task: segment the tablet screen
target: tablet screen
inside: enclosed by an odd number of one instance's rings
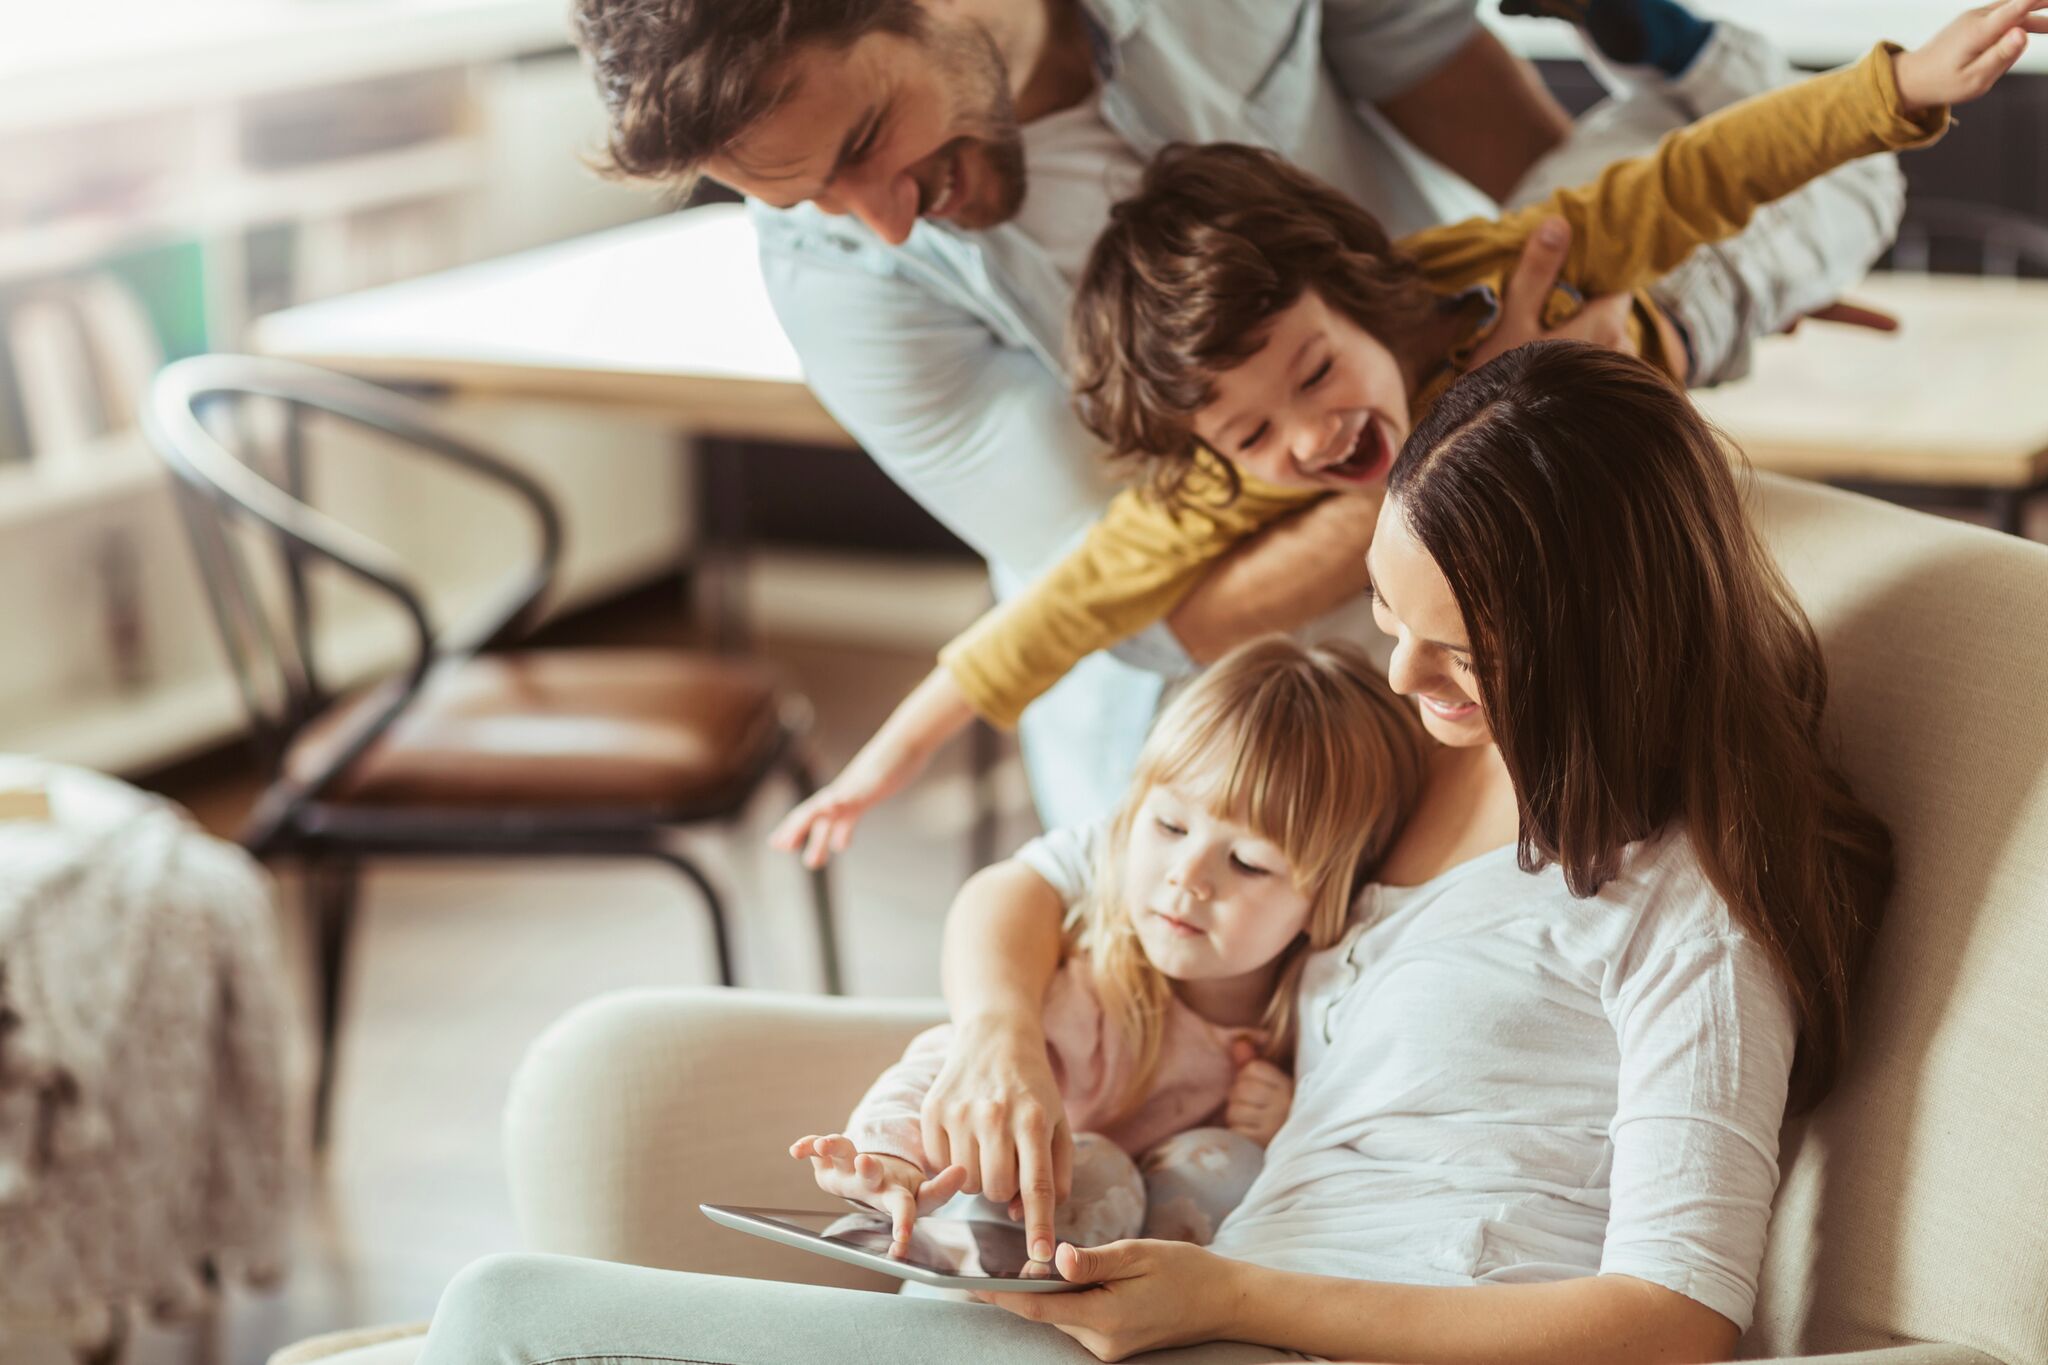
[[[1011,1223],[926,1217],[916,1220],[907,1252],[891,1256],[891,1222],[885,1214],[863,1210],[844,1213],[807,1213],[778,1209],[747,1209],[742,1212],[847,1247],[952,1276],[1004,1279],[1061,1279],[1059,1272],[1047,1263],[1028,1258],[1023,1227]]]

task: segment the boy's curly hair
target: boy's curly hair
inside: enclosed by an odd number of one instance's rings
[[[1270,320],[1309,290],[1387,342],[1423,323],[1437,304],[1415,261],[1397,248],[1374,217],[1332,187],[1267,150],[1236,144],[1168,145],[1151,163],[1136,194],[1113,208],[1108,225],[1095,243],[1078,286],[1070,322],[1069,363],[1078,415],[1115,457],[1136,464],[1142,487],[1169,506],[1187,500],[1189,479],[1198,467],[1214,466],[1233,498],[1241,485],[1227,460],[1203,457],[1192,418],[1214,395],[1214,377],[1247,360],[1263,343]]]

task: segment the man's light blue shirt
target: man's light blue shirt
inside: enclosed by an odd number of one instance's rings
[[[752,204],[770,296],[821,401],[900,486],[988,560],[999,594],[1011,592],[1075,544],[1117,488],[1117,478],[1071,410],[1059,360],[1072,289],[1043,250],[1014,223],[972,233],[921,220],[903,245],[890,248],[854,218],[829,216],[809,204],[778,211]],[[1103,120],[1144,159],[1171,141],[1236,141],[1273,148],[1345,191],[1398,235],[1491,208],[1484,198],[1400,141],[1370,107],[1433,74],[1477,29],[1473,0],[1081,0],[1093,24]],[[1106,656],[1095,656],[1026,712],[1022,733],[1040,815],[1052,826],[1083,823],[1110,808],[1121,794],[1164,681],[1192,666],[1169,632],[1158,626]]]

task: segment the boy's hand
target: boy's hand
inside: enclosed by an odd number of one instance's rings
[[[918,1167],[896,1156],[857,1152],[851,1140],[839,1134],[805,1136],[790,1147],[790,1156],[811,1161],[816,1182],[823,1192],[870,1206],[892,1218],[892,1255],[907,1251],[915,1218],[934,1209],[958,1193],[965,1179],[965,1171],[955,1164],[928,1179]]]
[[[937,749],[974,720],[976,713],[944,667],[936,669],[918,685],[831,783],[799,804],[773,831],[768,842],[779,851],[801,852],[806,866],[814,870],[848,847],[857,821],[870,808],[898,792],[921,772]]]
[[[816,869],[849,846],[855,826],[868,809],[898,792],[915,777],[924,765],[924,755],[907,753],[880,734],[863,747],[834,780],[799,804],[777,826],[768,839],[773,849],[801,854],[805,867]]]
[[[1258,1057],[1251,1044],[1241,1040],[1233,1046],[1233,1057],[1240,1066],[1227,1097],[1224,1118],[1225,1128],[1264,1146],[1268,1144],[1284,1122],[1290,1110],[1294,1086],[1291,1078],[1277,1066]]]
[[[1936,107],[1966,103],[1982,96],[2013,66],[2027,46],[2027,34],[2048,32],[2048,0],[2003,0],[1964,13],[1919,47],[1895,56],[1894,68],[1901,101],[1908,115]]]

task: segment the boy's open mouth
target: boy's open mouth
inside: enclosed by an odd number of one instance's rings
[[[1317,479],[1345,485],[1351,485],[1369,482],[1384,474],[1390,462],[1389,442],[1383,425],[1377,416],[1368,416],[1360,430],[1350,454],[1342,459],[1310,471]]]

